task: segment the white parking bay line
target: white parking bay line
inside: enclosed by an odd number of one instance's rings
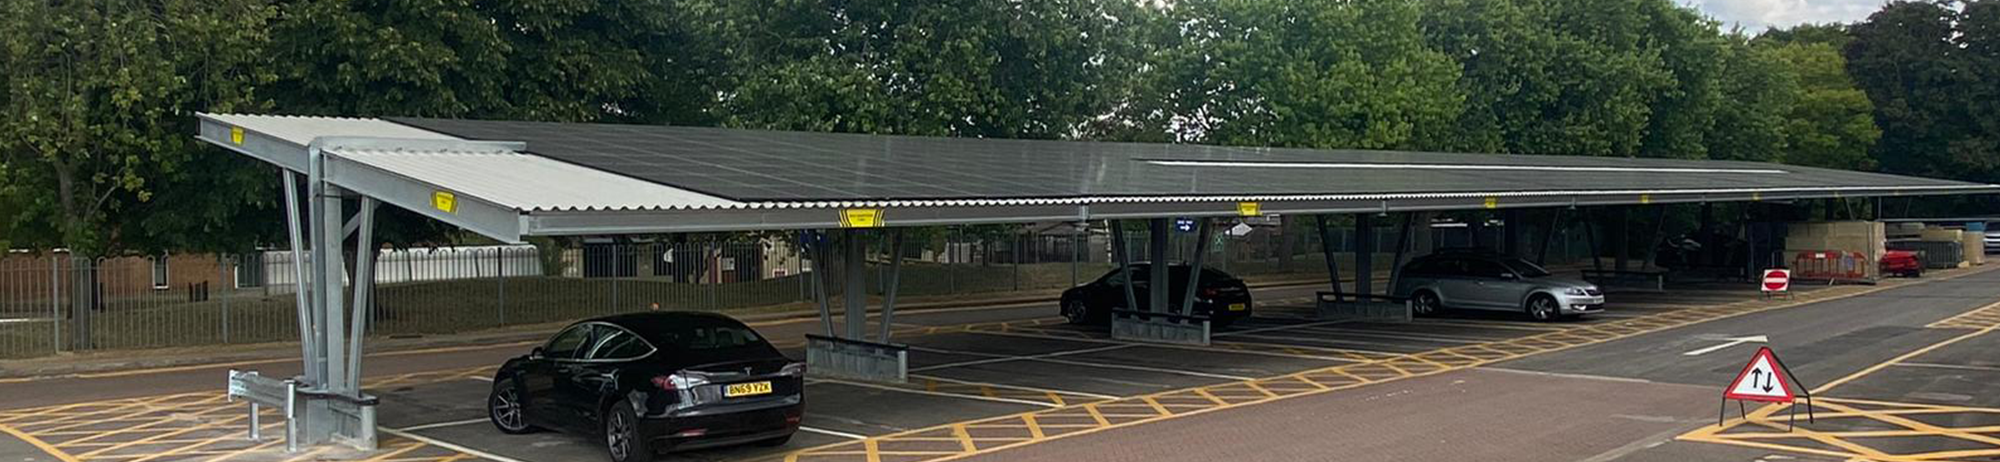
[[[1047,407],[1061,407],[1061,405],[1050,403],[1016,399],[978,395],[938,392],[926,390],[906,388],[827,378],[816,378],[808,381],[808,383],[830,383],[849,386],[924,395],[978,400]]]
[[[813,433],[854,440],[864,440],[868,438],[867,436],[856,434],[835,431],[805,426],[799,426],[797,430]]]
[[[466,379],[481,381],[489,382],[493,382],[494,379],[492,377],[482,376],[471,376]]]
[[[458,421],[434,423],[407,427],[396,429],[400,431],[410,432],[431,429],[458,426],[490,422],[488,418],[480,418],[476,419],[470,419]]]
[[[526,462],[521,460],[497,455],[482,451],[401,430],[382,428],[381,432],[418,441],[462,453],[498,462]]]

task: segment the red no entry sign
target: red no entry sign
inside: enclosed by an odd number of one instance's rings
[[[1788,291],[1789,285],[1789,271],[1784,269],[1768,269],[1764,271],[1762,279],[1762,290],[1765,292],[1783,292]]]

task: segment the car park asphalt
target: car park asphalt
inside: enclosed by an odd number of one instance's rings
[[[1696,357],[1683,354],[1729,336],[1764,335],[1809,386],[1875,368],[1824,395],[1834,407],[1846,399],[1974,408],[1989,407],[2000,372],[1987,352],[2000,341],[1974,335],[1886,367],[1888,360],[1977,329],[1935,326],[2000,299],[2000,274],[1971,270],[1908,287],[1800,287],[1799,301],[1761,300],[1743,285],[1711,284],[1677,287],[1666,293],[1619,293],[1607,314],[1556,323],[1533,323],[1511,313],[1458,312],[1408,323],[1324,321],[1308,317],[1314,286],[1256,290],[1258,316],[1217,331],[1212,346],[1151,345],[1112,340],[1102,329],[1062,324],[1049,304],[896,316],[896,342],[911,345],[911,384],[887,385],[815,378],[808,382],[805,429],[783,448],[738,447],[670,454],[662,460],[1047,460],[1084,457],[1107,460],[1444,460],[1744,460],[1785,450],[1716,442],[1729,436],[1704,435],[1675,439],[1713,425],[1719,392],[1755,346],[1739,346]],[[216,403],[223,369],[191,369],[90,379],[65,377],[0,385],[0,460],[284,460],[290,457],[242,440],[241,404]],[[385,430],[384,447],[402,451],[380,460],[490,459],[505,462],[602,460],[597,440],[564,434],[501,435],[485,421],[486,381],[498,363],[531,347],[513,344],[370,357],[368,388],[384,400],[377,420]],[[755,325],[792,357],[803,357],[801,337],[820,328],[814,321]],[[1729,427],[1768,429],[1768,415]],[[274,375],[295,364],[259,365]]]

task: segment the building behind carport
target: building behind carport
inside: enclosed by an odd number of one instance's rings
[[[901,243],[900,227],[962,224],[1107,221],[1119,231],[1125,221],[1143,221],[1150,255],[1165,255],[1175,218],[1193,220],[1197,242],[1206,242],[1213,218],[1353,214],[1357,239],[1355,293],[1373,295],[1374,226],[1394,222],[1402,241],[1413,235],[1413,212],[1553,208],[1991,193],[2000,186],[1745,162],[1288,149],[1121,143],[931,138],[678,127],[421,119],[357,119],[203,114],[200,139],[282,167],[291,240],[298,281],[353,280],[360,288],[315,284],[298,292],[305,403],[295,417],[303,426],[302,443],[344,442],[367,449],[374,445],[373,401],[360,390],[362,322],[369,308],[373,251],[344,255],[348,237],[371,249],[375,206],[384,202],[503,242],[516,243],[528,236],[594,236],[736,231],[794,231],[816,262],[842,262],[844,282],[814,278],[825,335],[813,336],[808,356],[815,372],[877,380],[900,380],[908,351],[887,339],[894,310],[896,261],[892,258],[879,335],[867,333],[864,239]],[[1169,305],[1163,264],[1150,274],[1153,305],[1118,313],[1112,330],[1121,337],[1146,341],[1207,343],[1208,322]],[[844,284],[846,323],[837,327],[826,292],[831,284]],[[1133,259],[1123,232],[1113,232],[1115,260]],[[1328,268],[1338,293],[1341,270]],[[1509,235],[1510,247],[1526,241]]]

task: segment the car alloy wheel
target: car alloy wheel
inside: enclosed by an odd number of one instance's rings
[[[1426,316],[1434,314],[1439,310],[1439,301],[1434,294],[1427,292],[1419,292],[1413,301],[1412,309],[1415,315]]]
[[[1552,321],[1558,318],[1560,314],[1559,308],[1556,301],[1552,297],[1544,296],[1537,296],[1530,300],[1528,310],[1531,317],[1538,321]]]
[[[1075,324],[1082,324],[1088,321],[1088,310],[1086,305],[1080,300],[1073,300],[1064,304],[1060,314],[1070,323]]]
[[[636,413],[626,404],[620,403],[612,406],[605,414],[605,430],[604,434],[608,452],[614,462],[647,462],[652,460],[654,455],[649,444],[639,432]]]
[[[489,400],[489,411],[493,422],[501,431],[509,433],[522,433],[528,430],[523,413],[523,409],[515,386],[508,382],[496,387]]]

